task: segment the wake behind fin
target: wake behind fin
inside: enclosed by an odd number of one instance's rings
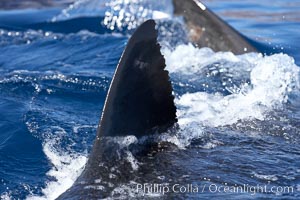
[[[176,116],[176,108],[174,104],[174,97],[172,94],[172,88],[168,73],[165,69],[165,60],[160,51],[160,46],[157,41],[157,33],[154,20],[148,20],[141,25],[134,33],[130,39],[122,55],[116,70],[107,95],[100,123],[97,132],[97,137],[106,136],[111,136],[134,135],[138,137],[148,134],[154,128],[159,128],[159,130],[164,131],[171,126],[177,121]]]

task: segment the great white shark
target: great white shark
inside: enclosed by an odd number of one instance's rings
[[[114,197],[116,190],[121,190],[130,183],[142,182],[146,181],[151,182],[159,173],[155,168],[162,169],[168,167],[169,161],[173,158],[154,154],[160,151],[171,151],[173,145],[160,143],[156,144],[149,142],[140,143],[136,141],[145,136],[149,136],[167,131],[176,131],[177,127],[176,108],[169,75],[165,68],[165,60],[160,51],[160,46],[157,40],[157,32],[154,20],[148,20],[138,27],[129,40],[116,69],[106,98],[95,141],[87,163],[82,173],[70,189],[56,199],[100,199]],[[182,16],[188,29],[190,42],[199,47],[209,47],[216,51],[230,51],[237,54],[258,51],[255,47],[250,44],[248,40],[211,11],[198,0],[173,0],[175,14]],[[139,158],[144,164],[136,169],[134,157]],[[126,142],[132,144],[126,146]]]

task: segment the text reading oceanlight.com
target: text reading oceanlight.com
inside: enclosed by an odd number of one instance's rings
[[[175,184],[171,185],[167,184],[154,184],[156,183],[151,184],[145,183],[147,184],[136,184],[136,192],[142,195],[151,195],[155,194],[164,195],[168,193],[179,193],[177,194],[184,193],[231,193],[242,194],[240,193],[254,195],[258,193],[281,194],[294,193],[295,188],[292,186],[282,186],[260,185],[251,185],[247,184],[230,186],[229,185],[207,184],[198,185],[194,184],[185,184],[187,185]]]

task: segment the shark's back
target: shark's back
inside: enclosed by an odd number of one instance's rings
[[[228,51],[232,52],[236,54],[242,54],[248,52],[256,52],[257,50],[253,45],[249,43],[248,39],[238,32],[215,14],[208,8],[198,0],[173,0],[174,10],[174,15],[182,16],[188,29],[189,38],[192,43],[196,44],[199,48],[204,47],[208,47],[216,51]]]

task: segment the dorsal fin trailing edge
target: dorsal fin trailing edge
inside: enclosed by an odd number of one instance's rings
[[[123,53],[114,75],[110,88],[107,95],[99,126],[97,132],[97,137],[106,136],[111,136],[134,135],[138,137],[148,134],[154,128],[158,128],[158,130],[164,131],[171,126],[177,121],[176,116],[176,108],[174,104],[174,97],[172,94],[172,88],[168,73],[165,69],[165,60],[160,51],[160,46],[157,41],[157,32],[155,29],[155,22],[152,20],[148,20],[141,25],[135,32],[130,39]]]

